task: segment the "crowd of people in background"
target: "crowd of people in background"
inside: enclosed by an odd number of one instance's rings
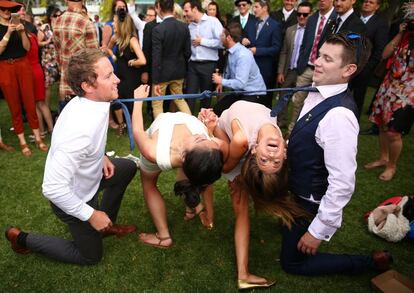
[[[114,67],[107,75],[116,84],[119,98],[191,94],[207,91],[247,91],[216,99],[206,98],[199,100],[179,98],[170,102],[157,100],[147,103],[147,114],[154,124],[145,132],[141,102],[126,102],[126,108],[112,103],[105,126],[116,129],[120,137],[126,132],[125,115],[132,115],[134,134],[141,153],[141,178],[145,198],[157,231],[153,233],[143,233],[138,237],[142,243],[160,248],[169,248],[173,243],[167,224],[165,203],[156,185],[161,170],[179,169],[174,190],[186,198],[185,220],[189,220],[198,215],[206,229],[213,228],[212,190],[210,185],[223,173],[228,180],[236,221],[234,234],[239,289],[273,286],[273,281],[251,274],[248,267],[249,228],[248,211],[248,194],[252,196],[257,207],[281,218],[287,227],[283,232],[281,263],[286,272],[304,275],[359,272],[368,267],[381,269],[390,256],[382,251],[371,256],[322,254],[316,251],[323,240],[328,241],[341,225],[342,211],[351,198],[355,185],[357,138],[368,85],[375,85],[377,90],[372,100],[369,119],[377,126],[380,149],[379,160],[365,164],[365,169],[384,168],[378,179],[389,182],[395,175],[403,144],[401,137],[409,132],[414,122],[414,2],[405,3],[402,17],[391,24],[379,12],[382,0],[364,0],[359,12],[354,8],[355,0],[317,0],[316,7],[308,1],[283,0],[283,7],[273,12],[269,0],[234,0],[237,16],[221,15],[219,4],[213,0],[204,8],[199,0],[184,0],[180,5],[171,0],[155,0],[154,6],[148,6],[145,15],[138,15],[135,5],[124,0],[114,0],[109,21],[99,23],[99,16],[90,19],[81,0],[69,0],[65,12],[53,6],[48,7],[44,22],[33,24],[23,4],[0,0],[0,86],[11,113],[13,127],[24,156],[30,156],[32,152],[24,136],[23,117],[27,118],[37,148],[46,153],[49,149],[42,139],[55,131],[50,106],[52,86],[58,85],[59,114],[69,105],[85,110],[78,97],[80,92],[91,98],[104,95],[97,89],[88,92],[81,80],[92,83],[101,78],[100,71],[94,76],[78,68],[80,76],[74,82],[66,77],[73,76],[71,58],[81,51],[90,56],[89,64],[105,70]],[[6,234],[16,252],[19,248],[42,252],[42,245],[51,250],[45,253],[60,260],[83,264],[97,263],[102,255],[94,256],[93,261],[84,258],[82,249],[69,255],[61,248],[52,248],[47,243],[50,239],[9,229]],[[291,117],[286,104],[275,120],[263,118],[284,94],[276,95],[266,90],[275,88],[304,87],[310,85],[318,87],[318,93],[298,92],[293,95]],[[135,232],[135,227],[115,227],[110,234]],[[0,149],[10,152],[14,149],[2,141],[0,132]],[[85,210],[82,215],[71,215],[84,221],[91,212]],[[62,219],[65,211],[56,206],[55,213]],[[97,53],[87,49],[99,49],[106,54],[105,60]],[[165,148],[175,150],[171,157],[165,158]],[[115,222],[120,200],[110,220]],[[116,162],[123,168],[135,169],[122,162]],[[288,188],[296,198],[285,197]],[[49,153],[50,165],[56,164]],[[343,136],[336,137],[339,129]],[[113,101],[113,96],[104,101]]]

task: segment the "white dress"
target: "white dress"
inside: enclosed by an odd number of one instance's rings
[[[193,135],[204,135],[210,140],[207,129],[203,123],[194,116],[181,112],[174,113],[161,113],[153,122],[146,132],[150,136],[158,130],[158,139],[156,149],[156,164],[148,160],[141,154],[140,159],[140,168],[146,172],[158,172],[172,169],[170,158],[170,148],[173,132],[175,125],[184,124]]]

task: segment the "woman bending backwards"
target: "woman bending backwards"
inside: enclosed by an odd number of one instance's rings
[[[199,115],[199,119],[204,122],[209,129],[216,136],[222,139],[227,139],[229,144],[229,155],[223,167],[223,176],[227,178],[234,212],[236,217],[234,234],[238,277],[238,289],[246,289],[260,287],[269,287],[276,283],[250,273],[248,267],[248,255],[250,228],[248,209],[248,193],[252,196],[256,209],[262,210],[274,215],[281,217],[284,224],[290,226],[296,216],[303,216],[304,212],[296,206],[287,191],[287,170],[285,162],[286,156],[286,145],[281,132],[277,125],[275,118],[270,117],[270,109],[260,104],[246,101],[237,101],[218,118],[211,109],[202,109]]]
[[[134,137],[141,154],[140,171],[144,197],[157,231],[153,234],[142,233],[138,236],[142,243],[161,248],[168,248],[173,242],[168,229],[165,204],[157,185],[157,181],[161,171],[177,169],[177,181],[174,187],[174,192],[178,195],[183,195],[187,206],[193,214],[199,214],[203,225],[208,228],[212,227],[212,188],[208,186],[221,177],[224,156],[227,152],[227,144],[215,138],[210,138],[207,128],[197,118],[183,112],[160,114],[145,132],[144,128],[142,110],[142,101],[136,101],[134,105],[132,120]],[[149,89],[147,85],[142,85],[134,91],[134,97],[147,97]],[[201,192],[207,207],[205,213],[199,197]]]

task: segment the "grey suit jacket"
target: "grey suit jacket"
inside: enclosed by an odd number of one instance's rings
[[[297,29],[297,24],[295,24],[287,28],[284,39],[283,44],[283,46],[279,56],[279,61],[277,73],[282,73],[286,75],[289,68],[290,62],[292,55],[294,47],[295,36]]]

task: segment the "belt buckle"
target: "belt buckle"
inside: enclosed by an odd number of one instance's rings
[[[6,62],[9,64],[14,64],[15,63],[15,59],[11,58],[9,58],[9,60],[8,58]]]

